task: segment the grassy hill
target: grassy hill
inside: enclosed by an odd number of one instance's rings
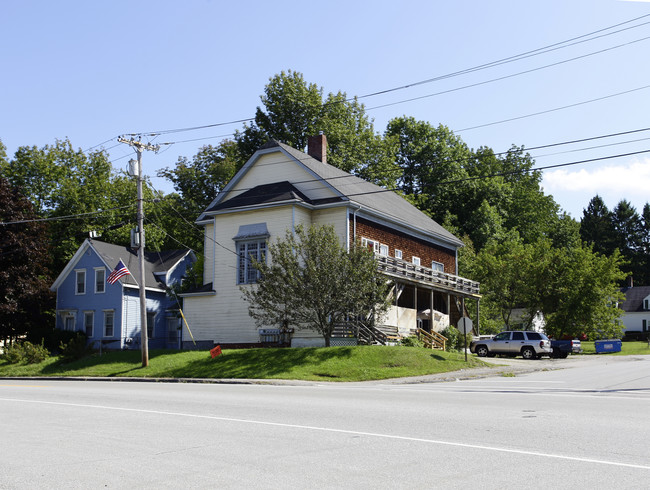
[[[361,381],[415,376],[454,371],[465,368],[485,365],[482,361],[471,355],[466,363],[463,354],[437,351],[415,347],[391,346],[354,347],[259,349],[242,349],[224,350],[221,355],[212,359],[208,351],[177,351],[159,350],[150,352],[150,365],[146,368],[141,368],[141,355],[139,351],[122,351],[105,353],[101,356],[95,355],[66,364],[54,356],[39,364],[25,365],[8,364],[5,360],[0,360],[0,377],[29,376],[135,377],[166,378],[282,379],[300,380]]]

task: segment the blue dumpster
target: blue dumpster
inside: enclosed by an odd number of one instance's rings
[[[596,353],[601,353],[620,352],[622,348],[622,344],[621,340],[601,340],[595,341],[595,345]]]

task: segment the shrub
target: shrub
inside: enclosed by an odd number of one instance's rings
[[[17,343],[15,343],[4,348],[3,358],[11,364],[17,364],[21,363],[32,364],[40,363],[49,357],[49,351],[44,347],[43,343],[39,344],[34,344],[28,341]]]
[[[90,355],[94,352],[92,345],[87,345],[87,336],[82,332],[76,332],[76,334],[66,343],[61,342],[59,346],[60,356],[61,360],[65,363],[74,361]]]
[[[400,345],[408,347],[424,347],[424,345],[422,341],[417,338],[417,336],[413,335],[411,336],[405,337],[401,339],[400,344]]]
[[[446,351],[462,351],[465,347],[465,339],[462,333],[455,327],[450,325],[440,332],[440,333],[448,339],[446,343]],[[467,347],[469,347],[472,338],[472,334],[467,334]]]
[[[44,346],[53,354],[58,354],[61,343],[66,344],[80,332],[76,331],[72,331],[57,329],[51,326],[44,326],[41,328],[35,328],[27,334],[27,339],[33,343],[44,343]]]

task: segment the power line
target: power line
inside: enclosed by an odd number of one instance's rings
[[[513,121],[549,113],[586,104],[608,99],[611,98],[650,88],[650,85],[644,86],[609,95],[572,104],[525,115],[507,119],[460,129],[453,132],[457,133],[472,130]]]
[[[578,40],[617,27],[636,21],[649,16],[649,13],[640,17],[586,34],[540,48],[497,60],[447,74],[397,87],[383,90],[371,93],[357,97],[358,99],[370,97],[384,94],[438,81],[489,68],[543,54],[597,39],[649,24],[650,22],[647,22],[610,33],[588,39]]]
[[[515,61],[581,43],[594,40],[605,36],[619,33],[634,28],[643,26],[650,23],[646,22],[607,34],[576,42],[574,41],[630,23],[650,16],[650,13],[642,16],[579,36],[563,41],[505,58],[444,75],[415,82],[404,85],[334,102],[329,102],[325,104],[348,102],[357,99],[373,97],[430,83]],[[436,93],[403,100],[368,108],[368,111],[444,94],[506,79],[555,66],[623,47],[649,39],[650,37],[646,37],[569,59],[509,75]],[[241,123],[254,121],[254,116],[230,121],[182,128],[171,129],[127,134],[131,136],[151,136],[168,134],[205,129]]]
[[[449,89],[442,91],[384,104],[367,109],[368,111],[423,99],[455,92],[504,80],[546,69],[589,57],[640,42],[650,39],[650,36],[639,39],[593,52],[538,67],[507,75],[462,86]]]
[[[37,218],[25,220],[21,220],[8,222],[0,222],[2,226],[14,224],[22,224],[27,223],[38,222],[61,221],[66,220],[81,219],[93,215],[101,214],[117,210],[125,209],[134,207],[136,204],[130,204],[132,205],[123,206],[90,212],[76,214],[56,217],[41,218]]]

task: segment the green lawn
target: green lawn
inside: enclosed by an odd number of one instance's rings
[[[650,355],[650,347],[648,346],[648,342],[642,342],[635,341],[631,342],[622,342],[622,348],[621,352],[613,353],[603,353],[597,355]],[[596,354],[595,344],[592,342],[582,341],[581,344],[583,350],[583,354]]]
[[[133,377],[171,378],[279,379],[345,381],[362,381],[414,376],[455,371],[463,368],[485,366],[482,361],[470,354],[466,363],[463,354],[437,351],[422,348],[397,346],[360,346],[356,347],[257,349],[224,349],[222,355],[212,359],[207,351],[179,351],[159,350],[150,352],[150,365],[146,368],[141,368],[141,355],[139,351],[125,351],[105,353],[101,356],[95,355],[66,365],[54,357],[36,365],[12,365],[0,359],[0,377],[33,376]]]

